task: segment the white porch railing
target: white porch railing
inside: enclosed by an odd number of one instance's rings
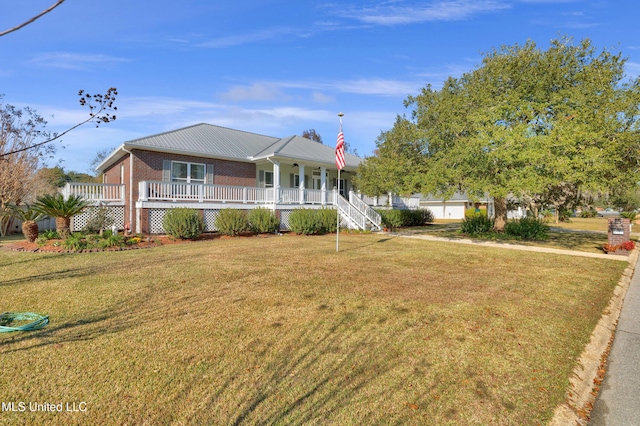
[[[155,181],[140,181],[139,186],[139,201],[182,201],[205,202],[236,203],[248,203],[267,204],[274,203],[276,189],[268,188],[197,184]],[[312,190],[306,189],[302,191],[297,188],[280,188],[277,203],[286,204],[334,204],[334,196],[330,191]]]
[[[274,199],[274,188],[265,188],[234,186],[195,184],[155,181],[141,181],[139,184],[139,201],[181,201],[235,203],[273,203]]]
[[[300,190],[296,188],[280,188],[280,202],[286,204],[300,204]]]
[[[349,202],[365,215],[374,228],[380,229],[380,225],[382,221],[381,215],[372,208],[360,198],[351,190],[349,193]]]
[[[86,183],[75,183],[66,183],[65,187],[62,189],[62,193],[65,199],[66,199],[73,195],[75,196],[79,196],[87,200],[98,202],[124,202],[125,189],[125,185],[121,184],[108,184]]]

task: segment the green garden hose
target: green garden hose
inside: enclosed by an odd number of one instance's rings
[[[9,312],[0,314],[0,333],[19,331],[31,331],[40,329],[46,326],[49,322],[49,317],[30,312],[15,313]],[[15,321],[19,322],[26,321],[31,321],[21,325],[11,326]]]

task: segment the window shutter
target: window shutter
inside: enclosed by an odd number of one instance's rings
[[[163,162],[162,181],[171,181],[171,161],[169,160],[163,160]]]
[[[332,187],[335,189],[337,189],[337,179],[335,178],[333,178],[332,181],[333,182]]]
[[[309,189],[309,176],[307,175],[304,176],[304,180],[305,186],[304,184],[305,189]]]
[[[264,170],[259,170],[258,176],[258,186],[261,187],[265,187],[265,175]]]
[[[290,183],[289,187],[292,188],[296,187],[294,186],[295,182],[294,178],[294,174],[291,173],[290,176]]]
[[[212,164],[207,164],[206,167],[206,184],[210,185],[214,184],[214,165]]]

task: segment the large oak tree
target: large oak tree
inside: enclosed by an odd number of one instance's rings
[[[542,200],[565,200],[572,197],[553,195],[570,191],[615,191],[633,186],[639,181],[640,136],[639,132],[640,79],[630,80],[624,74],[625,58],[605,50],[597,52],[588,39],[575,45],[568,37],[551,41],[548,50],[540,50],[532,40],[523,45],[505,46],[485,54],[481,66],[457,78],[450,77],[439,90],[427,85],[418,96],[409,96],[404,106],[411,109],[411,115],[398,117],[393,128],[379,136],[377,155],[368,159],[358,171],[357,182],[364,193],[393,191],[401,193],[422,192],[448,197],[458,190],[466,191],[472,198],[487,194],[495,198],[496,230],[501,230],[506,220],[507,197],[534,202]],[[373,184],[379,174],[387,184]]]

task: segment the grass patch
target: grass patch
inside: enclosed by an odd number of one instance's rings
[[[340,253],[335,253],[335,236],[223,239],[137,251],[78,254],[38,254],[0,251],[1,311],[33,311],[50,315],[51,323],[46,329],[30,333],[0,335],[3,372],[0,376],[0,401],[52,402],[86,402],[87,413],[2,412],[2,422],[36,424],[305,424],[457,424],[532,425],[546,422],[567,391],[569,377],[626,264],[615,261],[493,249],[370,235],[341,234]]]
[[[434,235],[432,236],[454,239],[464,239],[468,238],[492,241],[498,241],[515,244],[522,245],[579,251],[593,253],[603,253],[602,246],[608,243],[608,237],[606,233],[590,231],[586,229],[579,229],[579,227],[584,227],[595,226],[591,224],[585,224],[581,223],[575,224],[576,228],[570,228],[565,226],[562,230],[550,230],[548,233],[548,239],[541,241],[530,241],[517,239],[508,235],[500,233],[491,233],[475,235],[471,237],[460,233],[460,228],[459,224],[452,223],[450,224],[439,224],[423,227],[403,228],[399,231],[410,235]],[[551,224],[553,229],[556,224]],[[572,230],[581,232],[569,232]],[[602,221],[602,218],[597,219]]]

